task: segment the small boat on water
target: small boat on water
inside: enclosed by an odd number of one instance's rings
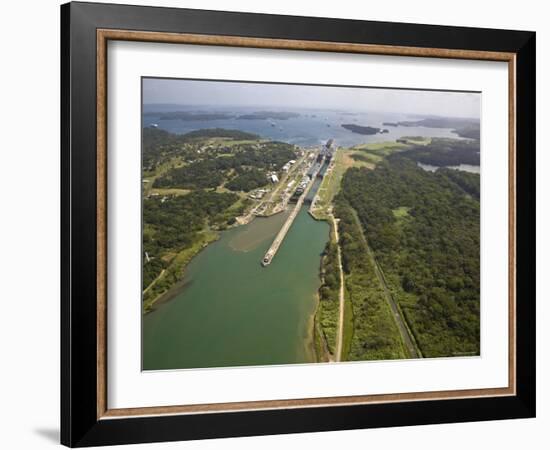
[[[151,122],[150,127],[154,128],[158,128],[158,124],[154,123],[152,123]]]

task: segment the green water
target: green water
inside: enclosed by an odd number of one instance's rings
[[[143,318],[143,370],[301,363],[315,362],[313,342],[313,318],[317,304],[317,291],[320,285],[319,272],[320,256],[328,239],[329,227],[327,223],[316,221],[309,216],[306,205],[300,211],[271,265],[265,268],[259,264],[289,213],[284,213],[268,218],[258,218],[247,225],[235,228],[223,233],[221,239],[207,247],[192,260],[186,270],[185,285],[179,293]]]

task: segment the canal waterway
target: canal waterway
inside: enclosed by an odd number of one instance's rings
[[[257,218],[248,224],[223,232],[220,239],[207,247],[192,260],[186,269],[184,286],[172,299],[160,305],[152,312],[143,317],[143,370],[155,370],[302,363],[310,363],[316,360],[313,342],[313,320],[317,305],[317,292],[320,286],[319,270],[321,255],[329,236],[329,226],[326,222],[316,221],[308,213],[309,204],[305,203],[302,207],[278,252],[269,266],[264,268],[260,262],[288,215],[289,211],[267,218]],[[319,185],[317,180],[307,197],[313,197]]]

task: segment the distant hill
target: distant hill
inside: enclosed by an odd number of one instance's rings
[[[391,123],[392,126],[415,127],[446,128],[453,129],[453,132],[462,137],[480,140],[480,120],[471,118],[430,117],[429,117],[413,121],[402,121],[394,123]],[[388,122],[383,125],[391,125]]]
[[[234,115],[223,113],[192,112],[188,111],[174,111],[170,112],[148,112],[144,114],[147,116],[159,116],[159,120],[177,120],[188,121],[199,120],[203,121],[212,120],[219,120],[230,119],[234,117]]]
[[[248,114],[239,115],[236,119],[247,120],[266,120],[270,119],[279,120],[287,120],[291,118],[296,118],[300,116],[300,114],[291,112],[283,112],[263,111],[259,111]]]
[[[238,130],[218,128],[209,128],[207,129],[202,129],[189,132],[183,135],[182,137],[187,138],[212,138],[219,137],[235,139],[240,140],[253,140],[260,139],[259,135]]]
[[[473,140],[472,141],[455,139],[441,138],[432,138],[430,144],[414,146],[409,149],[399,153],[399,158],[407,158],[422,163],[440,167],[464,164],[476,165],[480,165],[480,148],[479,141]]]

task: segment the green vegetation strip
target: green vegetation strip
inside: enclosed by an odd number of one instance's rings
[[[343,339],[341,361],[345,361],[349,359],[354,330],[354,322],[353,307],[351,299],[349,292],[345,289],[344,317]]]
[[[334,231],[331,226],[331,236],[326,246],[322,257],[321,268],[321,274],[322,284],[319,290],[319,305],[317,313],[319,318],[319,323],[326,340],[328,348],[331,354],[335,356],[336,344],[339,316],[339,290],[340,286],[339,277],[339,272],[337,258],[337,244],[334,238]]]
[[[342,196],[337,196],[335,203],[335,214],[339,219],[340,237],[348,302],[352,306],[353,314],[353,336],[349,340],[349,325],[346,333],[348,342],[347,360],[356,360],[401,359],[406,357],[403,347],[401,337],[390,308],[386,300],[384,290],[376,274],[374,264],[368,253],[368,249],[361,236],[361,230],[355,221],[352,209]]]

